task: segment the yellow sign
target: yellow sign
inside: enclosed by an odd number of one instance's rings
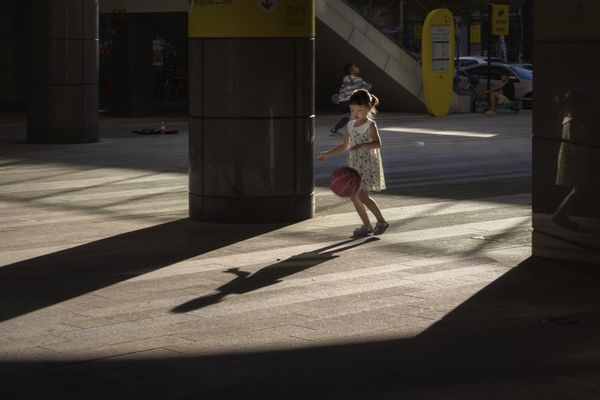
[[[481,42],[481,25],[479,24],[471,24],[470,27],[470,43],[475,44],[480,44]]]
[[[447,9],[435,9],[428,14],[424,22],[422,38],[422,64],[423,86],[428,112],[436,116],[442,116],[448,114],[452,98],[453,73],[454,65],[455,33],[452,13]]]
[[[509,6],[507,5],[491,4],[491,35],[505,36],[509,34]]]
[[[315,0],[193,0],[188,22],[188,37],[219,38],[268,37],[315,37]]]

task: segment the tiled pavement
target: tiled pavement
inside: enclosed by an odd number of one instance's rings
[[[103,119],[102,142],[93,145],[23,145],[24,124],[17,118],[3,121],[0,141],[0,399],[133,399],[293,398],[320,399],[483,399],[600,399],[599,274],[594,267],[530,259],[530,113],[514,115],[457,115],[444,118],[404,115],[379,115],[388,191],[375,195],[392,227],[382,236],[352,241],[347,238],[359,221],[350,203],[334,196],[325,188],[329,171],[344,158],[316,164],[317,217],[294,225],[234,225],[204,224],[187,220],[187,123],[175,120],[167,122],[181,133],[171,136],[135,136],[129,131],[158,121]],[[334,117],[318,117],[315,150],[332,147],[339,139],[326,136]]]

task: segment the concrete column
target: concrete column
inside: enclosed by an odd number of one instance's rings
[[[189,46],[190,64],[190,127],[189,150],[190,217],[195,220],[225,222],[289,222],[311,218],[314,214],[313,140],[314,136],[314,37],[257,38],[190,38]]]
[[[124,23],[119,26],[114,39],[112,67],[111,73],[113,78],[112,111],[114,115],[130,117],[146,117],[152,115],[153,68],[152,63],[152,33],[142,13],[128,14]]]
[[[23,87],[22,58],[22,53],[23,41],[22,37],[23,28],[22,1],[18,0],[5,0],[0,3],[0,47],[2,53],[0,57],[0,110],[17,110],[24,109],[25,103],[25,99]]]
[[[30,143],[76,143],[95,142],[99,140],[98,57],[98,0],[27,0],[26,5],[27,31],[26,82],[28,93],[27,137]]]
[[[597,98],[600,85],[600,75],[597,67],[600,63],[600,26],[596,20],[600,12],[600,2],[593,0],[582,0],[567,2],[560,0],[535,0],[534,5],[534,63],[535,67],[533,129],[533,255],[600,263],[600,146],[600,115]]]

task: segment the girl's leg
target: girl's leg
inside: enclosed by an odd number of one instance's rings
[[[370,228],[372,228],[372,226],[367,213],[365,206],[359,197],[362,191],[359,191],[359,193],[353,196],[351,196],[351,199],[358,214],[362,221],[364,226]]]
[[[336,124],[333,129],[338,132],[348,124],[349,118],[345,115],[343,116],[342,116]]]
[[[557,209],[554,215],[558,215],[568,217],[576,196],[577,194],[576,188],[572,188],[571,192],[565,197]]]
[[[579,227],[579,224],[571,219],[569,217],[572,207],[578,194],[575,187],[571,191],[564,199],[555,212],[552,218],[558,224],[566,227],[575,229]]]
[[[386,222],[382,214],[380,209],[375,201],[369,196],[369,192],[362,190],[360,190],[357,195],[358,198],[363,205],[367,207],[373,214],[376,218],[378,222]]]

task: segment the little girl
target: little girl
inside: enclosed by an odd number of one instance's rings
[[[353,119],[348,123],[343,142],[329,151],[320,152],[317,156],[318,160],[324,161],[329,158],[349,151],[348,165],[358,171],[361,176],[361,184],[360,189],[351,199],[363,223],[361,227],[354,230],[353,237],[367,236],[371,233],[378,235],[384,233],[389,225],[385,220],[377,204],[369,195],[369,191],[379,191],[385,189],[384,175],[380,152],[381,141],[377,127],[373,119],[373,115],[379,102],[377,98],[364,89],[360,89],[353,92],[349,100],[349,105]],[[366,209],[367,207],[377,219],[375,227],[371,225]]]

